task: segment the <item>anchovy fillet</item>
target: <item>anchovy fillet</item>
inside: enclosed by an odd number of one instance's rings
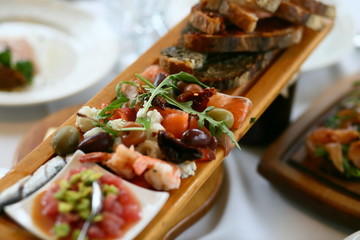
[[[0,193],[0,211],[2,211],[5,206],[19,201],[33,193],[47,183],[51,179],[65,166],[66,162],[62,157],[56,156],[43,165],[32,174],[21,179],[15,184]]]

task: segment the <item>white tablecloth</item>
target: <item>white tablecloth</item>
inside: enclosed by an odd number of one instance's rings
[[[343,225],[337,224],[315,212],[311,211],[304,206],[297,204],[281,194],[266,180],[257,173],[256,169],[265,148],[243,147],[242,151],[233,150],[225,160],[226,174],[226,180],[219,199],[211,210],[195,224],[178,237],[178,239],[255,239],[276,239],[281,240],[290,239],[294,240],[317,239],[335,240],[342,239],[351,234],[352,230]],[[28,129],[36,122],[49,114],[68,106],[84,103],[88,100],[116,76],[117,72],[114,71],[90,88],[72,97],[54,102],[30,107],[0,107],[0,169],[5,171],[13,166],[13,160],[17,146]],[[353,49],[342,54],[336,63],[323,68],[301,73],[298,84],[292,119],[294,120],[305,111],[311,102],[329,86],[340,79],[360,72],[360,50]],[[360,0],[340,0],[337,4],[351,16],[356,30],[360,33]],[[177,16],[168,16],[170,25],[173,25],[189,11],[192,1],[175,1],[173,9],[178,9]],[[106,11],[100,10],[99,5],[101,1],[91,0],[93,1],[75,1],[71,3],[103,17]],[[340,42],[342,36],[337,36],[336,44]],[[328,51],[332,51],[331,47]]]

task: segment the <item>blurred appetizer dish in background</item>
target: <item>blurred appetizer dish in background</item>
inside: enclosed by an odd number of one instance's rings
[[[332,175],[350,179],[360,179],[360,134],[359,130],[360,124],[360,115],[359,111],[360,103],[360,91],[358,89],[347,96],[339,105],[333,113],[329,116],[318,126],[308,134],[306,141],[307,150],[312,160],[316,166]]]
[[[10,91],[21,90],[25,87],[31,84],[36,69],[34,56],[33,49],[27,41],[23,39],[12,39],[10,40],[0,40],[0,90],[5,91]]]

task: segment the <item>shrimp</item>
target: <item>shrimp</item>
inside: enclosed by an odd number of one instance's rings
[[[350,161],[358,168],[360,168],[360,141],[356,141],[352,143],[351,144],[348,151],[348,156]]]
[[[153,187],[158,190],[168,190],[175,189],[179,188],[181,180],[180,177],[181,176],[180,172],[180,168],[175,164],[146,156],[142,156],[136,160],[134,168],[135,168],[135,171],[141,174],[145,171],[144,176],[145,180]]]
[[[135,173],[133,165],[136,159],[140,157],[142,155],[134,150],[133,146],[129,148],[122,144],[120,144],[116,149],[112,156],[105,164],[111,169],[121,176],[127,179],[132,179],[135,175]]]
[[[320,146],[328,143],[337,142],[343,144],[349,143],[354,140],[359,138],[359,132],[353,129],[333,129],[325,128],[321,127],[312,132],[308,137],[308,141],[312,141],[311,142],[316,145],[320,145]]]
[[[158,159],[143,155],[139,152],[135,151],[133,147],[128,148],[124,145],[120,144],[114,153],[105,153],[99,152],[86,154],[80,158],[80,162],[100,162],[108,167],[125,179],[131,179],[137,176],[143,175],[146,181],[153,187],[158,190],[170,190],[179,188],[181,180],[180,168],[175,164]]]
[[[339,171],[343,173],[345,171],[343,163],[343,155],[341,145],[340,143],[329,143],[325,145],[325,148],[326,150],[329,154],[330,159],[334,165]]]

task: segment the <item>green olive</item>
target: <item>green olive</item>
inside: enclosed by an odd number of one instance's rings
[[[215,120],[218,121],[224,121],[230,129],[234,123],[234,118],[233,114],[229,111],[225,109],[219,108],[215,108],[211,110],[206,113]]]
[[[73,126],[65,126],[57,130],[52,139],[51,144],[55,152],[59,155],[63,156],[70,153],[74,152],[77,148],[78,145],[80,141],[80,134],[77,128]]]

